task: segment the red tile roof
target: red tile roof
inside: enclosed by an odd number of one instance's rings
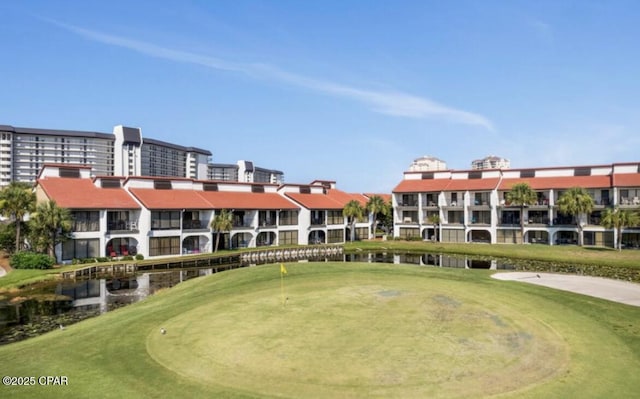
[[[288,192],[284,194],[306,208],[318,210],[342,210],[347,203],[352,200],[357,200],[363,207],[367,204],[367,199],[364,195],[360,194],[347,193],[343,191],[335,189],[327,189],[325,194],[317,194],[313,193],[309,194],[305,194]]]
[[[533,190],[554,189],[564,189],[572,187],[595,188],[604,188],[611,187],[611,176],[567,176],[563,177],[545,177],[523,178],[517,178],[503,179],[498,190],[510,190],[512,186],[518,183],[528,183]]]
[[[129,191],[148,209],[213,209],[213,206],[200,195],[201,193],[196,191],[175,189],[165,190],[146,188],[130,188]]]
[[[91,179],[73,178],[48,177],[37,180],[37,184],[41,187],[48,198],[54,200],[61,207],[72,209],[140,209],[140,206],[121,188],[102,188],[95,186]]]
[[[613,185],[616,187],[640,187],[640,173],[630,173],[626,174],[613,174]]]
[[[437,192],[444,191],[451,179],[425,179],[423,180],[402,180],[391,192],[398,193],[405,193],[428,192]]]
[[[167,190],[131,188],[131,193],[149,209],[299,209],[296,205],[276,193],[261,193],[239,192],[179,190],[179,189]]]
[[[284,194],[306,208],[311,209],[321,210],[334,209],[343,209],[344,205],[340,202],[339,202],[325,194],[308,194],[294,193],[288,192]]]
[[[363,206],[367,205],[368,200],[365,196],[361,194],[347,193],[343,191],[335,189],[330,189],[326,191],[329,197],[342,204],[342,209],[349,202],[352,200],[356,200]]]
[[[378,196],[382,198],[384,202],[390,202],[391,200],[392,195],[391,194],[371,193],[365,193],[364,195],[370,199],[370,198],[374,196]]]
[[[213,208],[218,209],[244,209],[248,210],[257,209],[257,210],[300,209],[295,204],[280,195],[276,193],[256,193],[242,192],[206,191],[199,194],[210,203]]]
[[[444,191],[464,191],[469,190],[473,191],[484,190],[492,190],[497,187],[500,178],[485,178],[483,179],[451,179],[449,184]]]
[[[500,178],[472,179],[450,179],[435,179],[413,180],[404,180],[400,182],[392,192],[397,193],[434,192],[447,191],[463,191],[470,190],[474,191],[483,190],[493,190],[497,185]]]

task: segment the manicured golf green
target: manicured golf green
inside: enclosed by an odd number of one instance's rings
[[[624,305],[520,283],[492,280],[489,271],[427,268],[415,266],[339,263],[287,263],[288,273],[281,279],[279,265],[244,268],[186,282],[136,304],[28,341],[0,347],[1,371],[4,375],[26,376],[61,375],[68,377],[68,386],[2,386],[0,396],[11,393],[12,397],[97,397],[372,398],[407,398],[530,397],[631,397],[638,391],[640,360],[640,308]]]

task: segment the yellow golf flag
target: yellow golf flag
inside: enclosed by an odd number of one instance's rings
[[[281,263],[281,267],[280,270],[282,275],[287,274],[287,271],[284,265],[284,264]]]

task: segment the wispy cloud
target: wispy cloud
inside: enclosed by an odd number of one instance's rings
[[[274,66],[260,63],[250,63],[232,62],[211,56],[167,48],[150,43],[104,33],[58,22],[51,20],[46,21],[88,39],[105,44],[124,48],[153,57],[171,60],[176,62],[200,65],[213,69],[241,73],[259,79],[278,81],[294,86],[325,94],[357,101],[369,105],[376,112],[400,117],[440,119],[455,123],[476,126],[492,131],[494,127],[491,121],[482,115],[446,106],[430,99],[396,91],[385,91],[367,90],[318,79],[311,78],[286,71]]]
[[[553,29],[551,25],[541,20],[537,19],[529,19],[528,24],[533,30],[537,36],[548,43],[553,42],[554,38],[554,33]]]

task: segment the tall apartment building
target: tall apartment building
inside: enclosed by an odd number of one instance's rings
[[[45,163],[64,163],[89,165],[95,174],[112,175],[114,163],[114,135],[95,132],[24,128],[0,125],[0,186],[6,186],[12,181],[18,181],[34,183],[40,170]]]
[[[211,151],[193,147],[187,147],[154,139],[142,137],[141,129],[123,126],[115,126],[111,134],[98,132],[24,128],[5,125],[0,125],[0,188],[14,181],[34,183],[38,174],[45,163],[80,165],[90,166],[92,175],[101,176],[154,176],[177,177],[205,180],[211,179],[218,180],[248,182],[264,182],[280,184],[284,181],[283,173],[279,171],[256,167],[249,161],[238,161],[237,165],[211,164]]]
[[[612,246],[617,238],[617,232],[612,229],[605,229],[600,223],[605,208],[613,206],[640,212],[640,163],[621,163],[609,165],[579,166],[525,169],[504,169],[422,172],[406,171],[403,180],[393,189],[394,223],[394,235],[398,237],[416,236],[425,239],[437,239],[443,242],[540,243],[551,245],[579,242],[578,233],[582,230],[585,245]],[[563,214],[556,205],[563,192],[572,187],[581,187],[587,190],[594,200],[594,209],[590,214],[577,216]],[[507,201],[507,194],[516,183],[528,183],[537,194],[537,202],[523,209]],[[633,226],[622,231],[622,241],[625,246],[640,247],[640,226]],[[434,227],[432,215],[438,215],[440,223]],[[524,227],[524,237],[520,226],[522,220]]]
[[[415,159],[409,167],[409,171],[426,171],[447,170],[447,166],[445,162],[435,157],[429,156],[426,156]]]
[[[508,159],[499,157],[497,156],[491,155],[484,158],[475,160],[472,161],[472,169],[476,170],[491,169],[506,169],[510,168],[510,162]]]
[[[259,183],[284,184],[284,175],[282,171],[257,167],[250,161],[240,160],[235,164],[219,164],[215,163],[209,164],[207,176],[209,180],[230,181],[249,183]]]

